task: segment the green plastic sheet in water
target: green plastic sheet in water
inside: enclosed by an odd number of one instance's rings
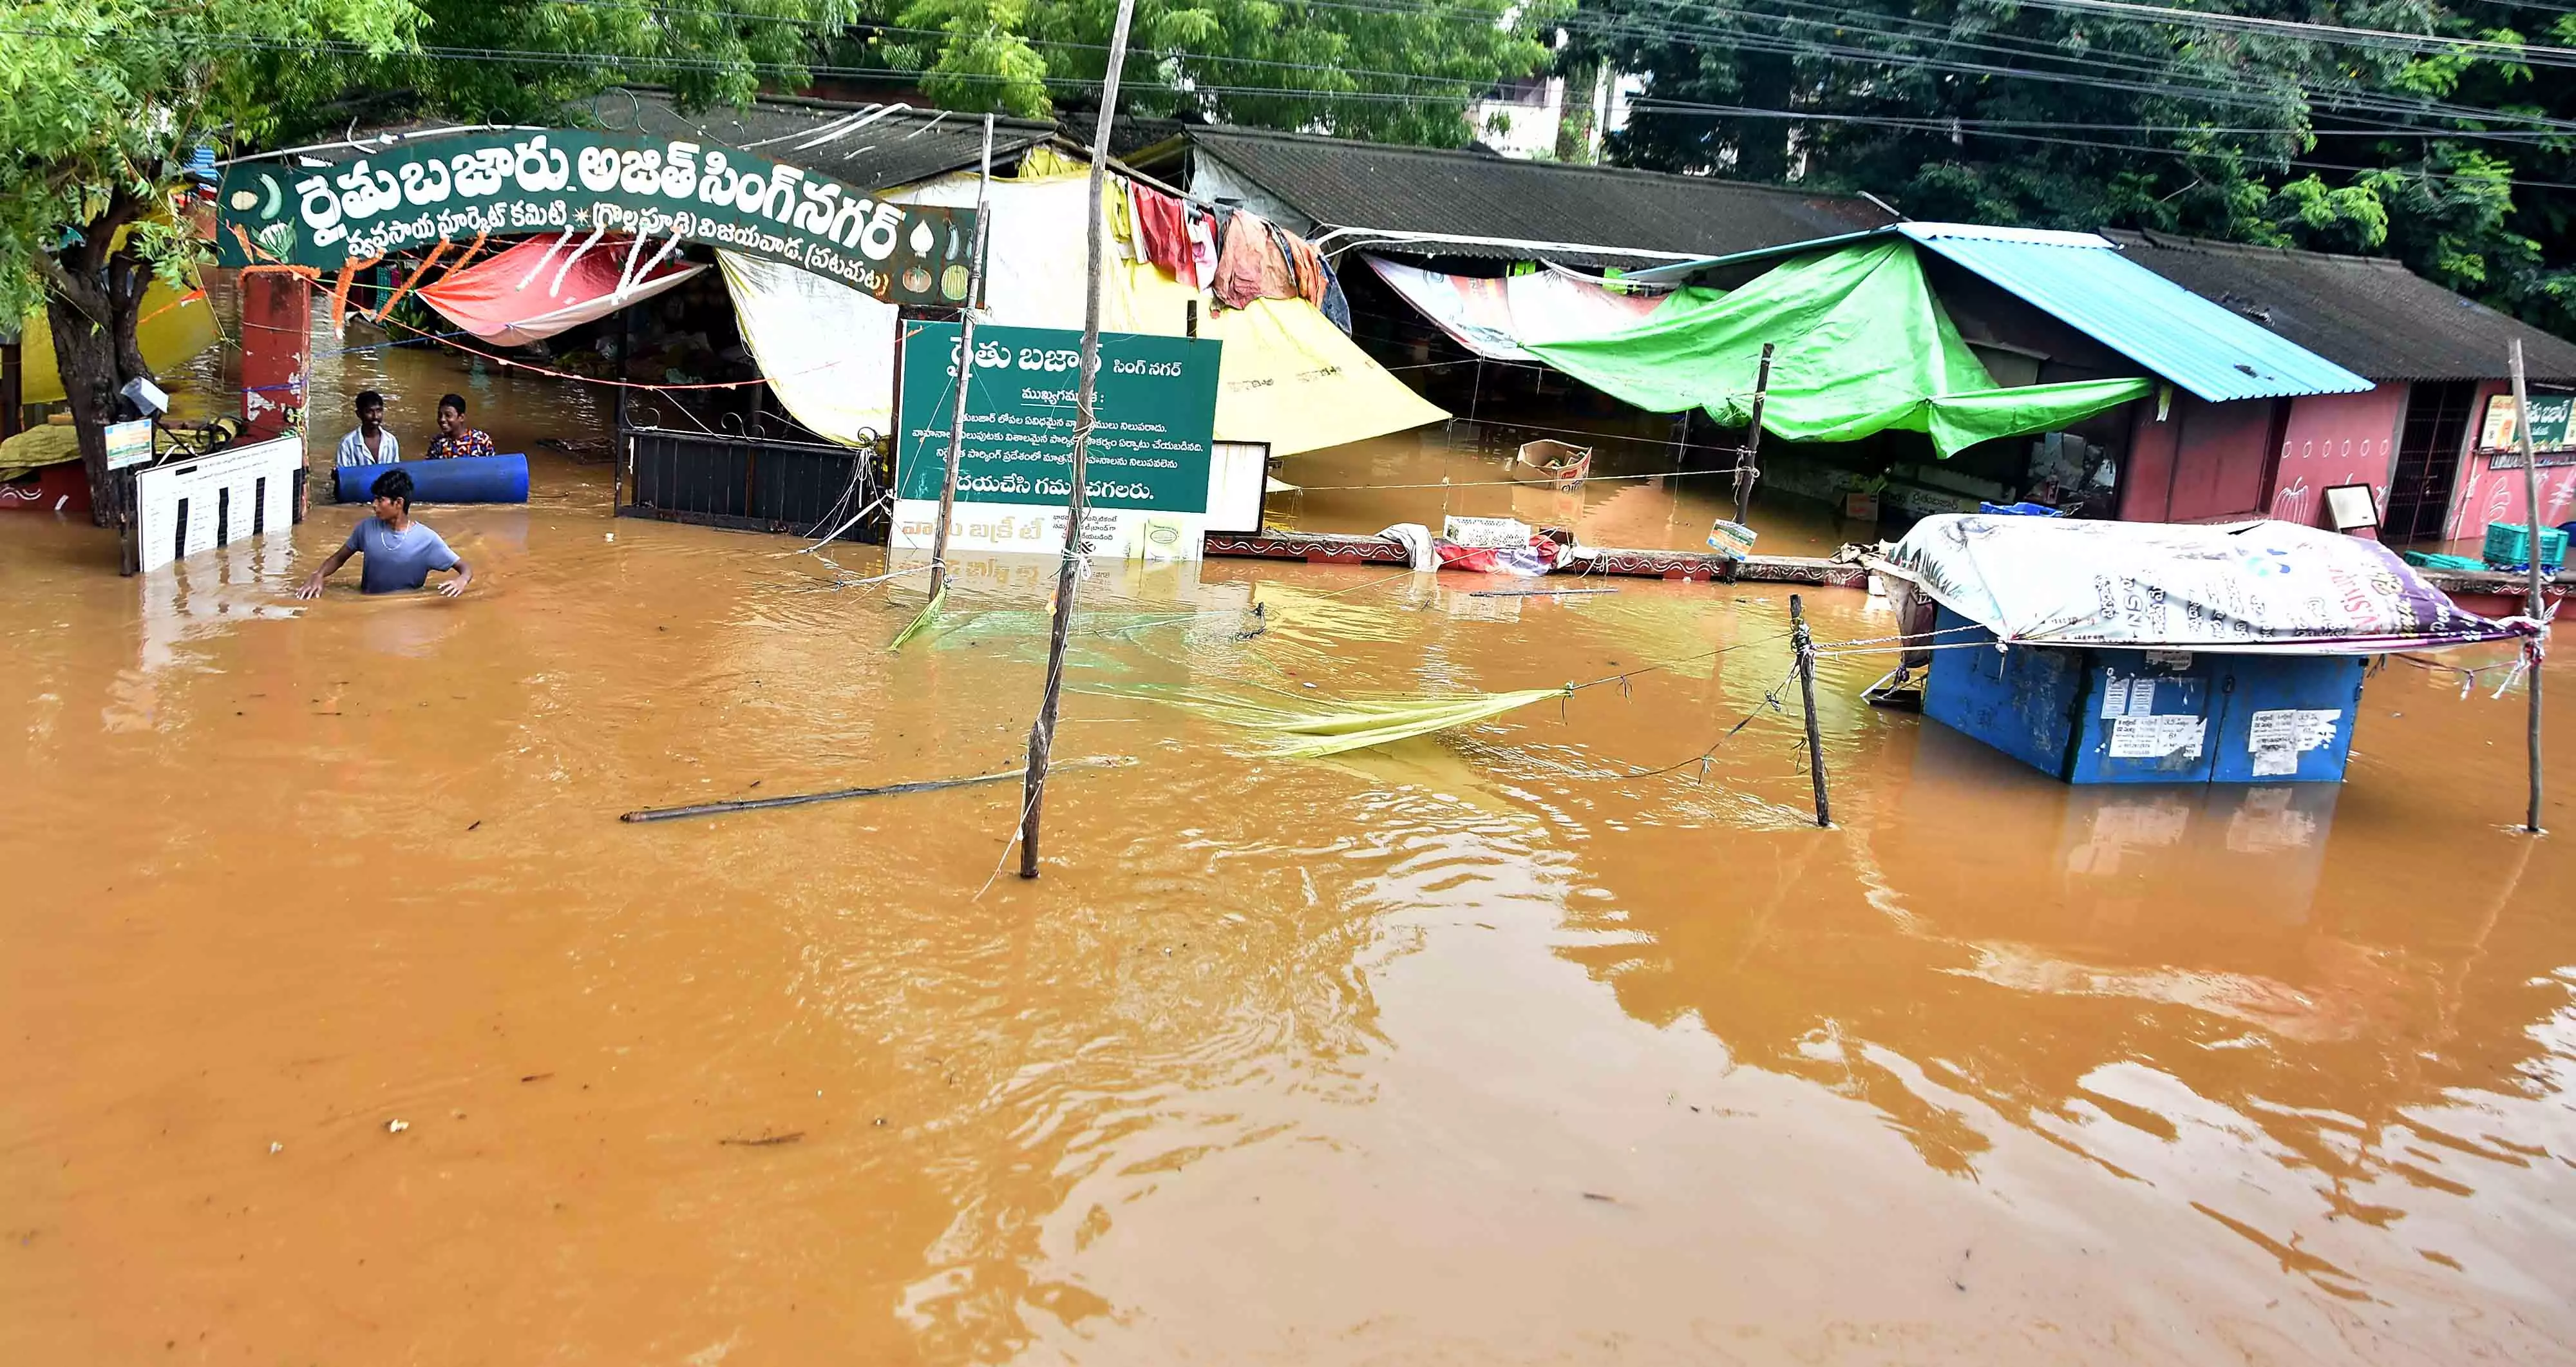
[[[2132,378],[2001,388],[1967,346],[1926,284],[1913,243],[1893,240],[1792,259],[1731,293],[1691,286],[1677,291],[1635,328],[1571,340],[1521,339],[1522,346],[1573,377],[1637,407],[1667,414],[1701,408],[1722,426],[1743,427],[1749,419],[1763,344],[1776,347],[1763,417],[1766,432],[1794,441],[1849,441],[1889,429],[1924,432],[1944,458],[1979,441],[2054,430],[2152,392],[2153,380]]]

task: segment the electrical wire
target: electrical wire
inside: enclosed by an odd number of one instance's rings
[[[2097,57],[2050,54],[2049,59],[2078,68],[2072,72],[2043,72],[1983,63],[1958,63],[1908,54],[1692,26],[1620,27],[1570,15],[1559,24],[1604,35],[1649,38],[1691,47],[1694,36],[1737,50],[1766,51],[2012,78],[2069,81],[2098,87],[2250,107],[2276,104],[2222,86],[2106,81],[2081,69],[2120,68]],[[2349,106],[2412,114],[2511,122],[2576,132],[2576,122],[2510,111],[2301,89],[2300,96],[2332,107]],[[763,62],[747,58],[691,58],[672,55],[648,60],[666,70],[751,71],[916,80],[926,73],[873,68]],[[604,54],[516,49],[425,46],[393,56],[482,61],[521,59],[548,64],[622,69],[634,59]],[[170,36],[175,42],[253,50],[316,50],[376,57],[364,44],[344,41],[214,33]],[[1314,99],[1414,100],[1414,93],[1219,84],[1195,81],[1171,89],[1199,95],[1275,96]],[[1225,55],[1178,51],[1160,54],[1173,59],[1260,65],[1346,77],[1363,73],[1409,83],[1448,82],[1459,92],[1469,88],[1468,79],[1418,73],[1374,72],[1334,64],[1273,62]],[[1366,13],[1490,21],[1490,17],[1390,0],[1309,0],[1316,7]],[[1921,35],[1705,5],[1699,12],[1916,40]],[[1025,80],[1055,88],[1096,89],[1099,81],[1066,77],[1015,78],[974,73],[937,73],[942,79],[1012,83]],[[97,40],[94,33],[8,26],[0,34]],[[1050,39],[1027,39],[1032,45],[1083,48],[1098,46]],[[2143,68],[2124,58],[2132,72],[2161,73],[2165,67]],[[1986,46],[1946,38],[1945,45]]]

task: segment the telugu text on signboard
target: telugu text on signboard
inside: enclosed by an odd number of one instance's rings
[[[453,136],[402,143],[344,166],[300,167],[277,161],[241,163],[227,169],[219,191],[218,263],[230,267],[269,262],[329,269],[435,243],[573,230],[647,236],[669,234],[813,271],[884,301],[955,305],[967,296],[974,211],[900,204],[767,157],[733,148],[578,129]]]
[[[2532,395],[2529,400],[2530,436],[2539,465],[2558,465],[2576,461],[2576,394]],[[2478,449],[2491,454],[2490,468],[2521,468],[2521,434],[2511,394],[2497,394],[2489,398],[2481,426]]]
[[[1085,538],[1105,553],[1154,558],[1195,558],[1205,530],[1220,352],[1219,342],[1137,334],[1102,334],[1095,406],[1096,423],[1087,461]],[[987,326],[977,331],[951,544],[962,549],[1051,551],[1061,544],[1068,495],[1080,364],[1079,332]],[[900,547],[931,544],[955,403],[956,356],[961,329],[955,324],[918,324],[903,345],[895,541]]]

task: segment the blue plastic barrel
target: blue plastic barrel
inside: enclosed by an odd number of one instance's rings
[[[342,503],[370,502],[375,481],[392,470],[402,470],[415,482],[412,500],[415,504],[494,503],[526,503],[530,487],[526,456],[521,453],[335,467],[336,499]]]
[[[2027,501],[2010,504],[2002,504],[1980,501],[1980,510],[1983,514],[2052,517],[2063,516],[2063,509]]]

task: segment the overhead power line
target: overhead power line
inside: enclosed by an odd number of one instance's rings
[[[1859,23],[1781,16],[1719,5],[1689,5],[1689,13],[1821,28],[1862,36],[1877,36],[2053,62],[2064,69],[2045,70],[1894,52],[1881,48],[1645,18],[1573,14],[1553,21],[1570,32],[1601,38],[1624,38],[1710,52],[1754,51],[1848,64],[2088,87],[2237,108],[2272,108],[2285,99],[2332,110],[2389,117],[2456,119],[2576,132],[2576,122],[2527,113],[2299,84],[2287,85],[2267,94],[2221,85],[2182,82],[2167,75],[2163,64],[2144,69],[2103,55],[1996,49],[1959,37],[1893,31]],[[1308,5],[1362,12],[1428,15],[1443,13],[1406,0],[1304,0]],[[2155,74],[2156,80],[2121,80],[2121,71],[2133,76]]]
[[[2576,49],[2313,23],[2128,2],[2124,0],[2021,0],[2030,7],[2061,12],[2094,13],[2209,29],[2267,34],[2342,45],[2467,54],[2515,64],[2561,67],[2576,66]]]

